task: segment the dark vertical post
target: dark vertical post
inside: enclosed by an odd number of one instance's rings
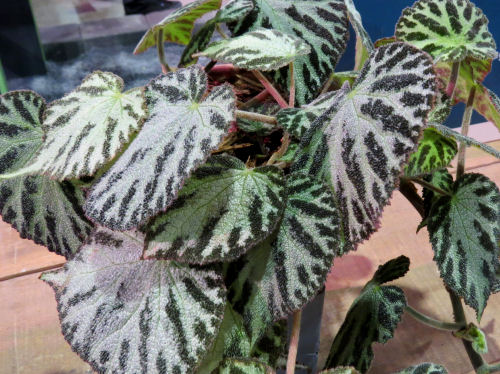
[[[0,62],[0,94],[2,94],[6,93],[8,89],[6,79],[3,71],[1,59]]]

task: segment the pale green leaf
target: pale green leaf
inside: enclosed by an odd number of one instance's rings
[[[187,45],[190,40],[195,21],[200,17],[209,12],[220,8],[222,0],[196,0],[191,2],[179,9],[174,11],[168,15],[161,21],[148,30],[142,38],[134,50],[134,54],[142,53],[152,46],[156,46],[158,36],[161,35],[163,36],[162,40]]]
[[[453,107],[450,99],[443,90],[439,90],[433,109],[429,112],[427,120],[428,123],[432,122],[435,123],[444,123],[449,116]]]
[[[344,234],[352,247],[369,237],[376,230],[383,209],[388,202],[399,178],[400,172],[410,153],[415,150],[428,113],[432,106],[435,94],[435,75],[428,55],[407,44],[393,43],[375,50],[356,80],[351,91],[347,82],[332,98],[330,107],[317,118],[303,137],[293,170],[306,172],[313,177],[327,179],[333,188],[336,200],[343,218]]]
[[[448,373],[446,369],[442,366],[437,364],[429,363],[423,363],[421,364],[409,367],[395,374],[446,374]]]
[[[229,23],[236,22],[244,17],[254,9],[254,2],[251,0],[231,0],[224,6],[220,9],[215,18],[217,22],[224,23]]]
[[[157,217],[147,229],[148,244],[144,254],[146,257],[167,258],[173,260],[191,263],[200,263],[235,260],[249,249],[267,237],[274,229],[281,218],[286,197],[283,171],[274,166],[265,166],[247,170],[243,162],[231,156],[215,156],[196,170],[181,190],[177,199],[167,212]]]
[[[306,104],[315,98],[334,69],[347,44],[348,26],[348,20],[346,8],[343,0],[320,0],[316,1],[304,0],[254,0],[255,8],[235,26],[234,32],[237,36],[262,27],[275,29],[284,33],[302,38],[311,48],[311,54],[298,58],[294,62],[294,74],[296,85],[296,102],[300,105]],[[275,72],[274,77],[281,85],[285,86],[289,84],[288,68]]]
[[[471,322],[467,327],[461,330],[457,331],[453,333],[456,337],[472,342],[472,346],[475,351],[480,354],[484,354],[488,353],[488,349],[486,337],[483,331],[478,327]]]
[[[143,246],[143,237],[137,232],[116,232],[103,228],[98,228],[75,257],[61,269],[43,274],[41,278],[53,288],[56,296],[63,335],[78,355],[90,364],[95,371],[102,373],[122,372],[127,373],[192,373],[215,339],[221,322],[225,303],[225,291],[221,276],[215,270],[184,267],[171,262],[151,260],[140,260]]]
[[[241,358],[237,359],[229,358],[231,359],[226,359],[215,373],[218,374],[235,374],[239,373],[250,374],[274,374],[275,372],[272,368],[257,360]]]
[[[497,54],[495,41],[488,29],[488,20],[481,10],[468,0],[419,0],[410,8],[404,9],[401,17],[396,27],[396,39],[408,42],[432,55],[436,61],[460,61],[469,56],[480,59],[496,58]]]
[[[495,273],[499,265],[498,257],[499,251],[498,243],[500,239],[500,193],[497,186],[485,176],[478,174],[466,174],[454,183],[451,196],[441,196],[434,202],[430,211],[428,222],[428,229],[432,246],[435,253],[434,259],[447,286],[453,290],[464,299],[467,304],[476,310],[478,319],[480,320],[495,280]]]
[[[300,38],[275,30],[259,28],[253,31],[246,33],[241,36],[222,40],[211,44],[199,54],[221,62],[227,62],[232,64],[237,67],[249,70],[260,70],[262,71],[275,70],[287,65],[298,57],[306,55],[311,52],[310,46]]]
[[[110,228],[124,230],[137,226],[167,207],[173,202],[185,180],[194,169],[206,160],[212,150],[216,149],[234,118],[235,94],[228,84],[216,87],[205,97],[207,86],[207,77],[201,67],[192,67],[160,76],[146,86],[145,93],[150,116],[137,136],[120,158],[94,185],[91,190],[85,206],[86,213],[92,219]]]
[[[423,131],[423,136],[419,143],[417,151],[411,155],[405,170],[405,176],[416,177],[431,173],[437,170],[447,167],[457,153],[457,145],[455,140],[444,136],[432,128],[428,128]]]
[[[385,343],[393,337],[396,328],[401,319],[407,303],[403,291],[397,286],[381,286],[384,282],[392,280],[403,275],[408,271],[409,261],[405,256],[401,256],[378,268],[373,278],[363,289],[361,293],[352,304],[343,323],[332,344],[325,368],[334,368],[340,366],[352,366],[362,373],[368,371],[373,358],[372,343]]]

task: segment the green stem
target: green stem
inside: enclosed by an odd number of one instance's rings
[[[227,34],[225,34],[225,33],[222,29],[219,23],[217,23],[216,28],[217,32],[220,34],[223,39],[227,39],[229,38]]]
[[[466,326],[456,323],[450,322],[445,322],[434,319],[425,315],[411,307],[412,306],[407,305],[405,309],[408,313],[417,320],[424,324],[437,329],[449,331],[457,331],[462,329]]]
[[[171,70],[165,59],[164,48],[164,39],[163,34],[164,33],[160,32],[157,35],[157,48],[158,56],[160,63],[161,64],[163,73],[166,73],[171,71]]]
[[[445,196],[451,196],[451,194],[449,192],[445,191],[434,185],[424,180],[423,179],[410,177],[409,180],[421,185],[422,186],[439,194]]]
[[[244,111],[240,110],[235,110],[235,114],[237,118],[241,118],[258,121],[275,125],[277,121],[276,117],[261,114],[257,113]]]
[[[500,372],[500,362],[492,365],[488,365],[487,368],[489,370],[485,372],[490,373]]]
[[[474,85],[470,91],[462,121],[461,134],[467,136],[471,120],[473,109],[473,105],[475,97],[475,91],[476,89]],[[458,152],[457,165],[456,177],[457,181],[464,173],[465,169],[465,158],[466,144],[461,143]]]

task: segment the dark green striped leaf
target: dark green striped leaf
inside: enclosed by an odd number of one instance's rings
[[[267,166],[247,169],[244,163],[231,156],[214,156],[204,165],[198,168],[180,191],[177,199],[167,212],[157,217],[147,229],[148,245],[144,253],[146,257],[166,258],[179,261],[199,264],[209,262],[234,260],[268,236],[274,229],[281,217],[286,197],[283,172],[275,166]]]
[[[113,74],[98,71],[91,74],[85,78],[81,85],[61,99],[50,104],[45,113],[43,123],[46,131],[43,143],[31,163],[11,176],[33,173],[43,174],[60,180],[92,175],[115,156],[129,139],[131,135],[139,129],[145,118],[146,112],[142,88],[138,88],[122,93],[124,83],[122,79]]]
[[[194,25],[195,21],[200,17],[209,12],[219,9],[221,5],[222,0],[196,0],[171,13],[162,20],[147,31],[134,50],[134,54],[142,53],[152,46],[156,46],[158,35],[163,35],[163,40],[185,45],[189,43]]]
[[[457,153],[457,146],[456,141],[442,135],[437,131],[432,128],[428,128],[424,130],[423,137],[420,141],[417,151],[411,155],[405,170],[405,175],[413,177],[420,176],[431,173],[437,170],[447,167]]]
[[[225,360],[221,365],[216,373],[219,374],[234,374],[238,373],[251,374],[274,374],[275,372],[272,368],[257,360],[247,359],[243,358],[237,359],[231,358]]]
[[[492,289],[492,293],[499,293],[500,291],[500,267],[497,268],[497,269],[495,278],[493,284]]]
[[[246,32],[262,27],[274,29],[290,35],[294,35],[301,38],[311,46],[311,54],[296,59],[294,63],[294,74],[296,85],[296,102],[300,105],[306,104],[316,97],[325,82],[333,71],[347,44],[348,26],[347,12],[343,0],[320,0],[316,1],[302,0],[254,0],[255,8],[240,22],[234,28],[235,35],[240,35]],[[287,86],[289,77],[288,68],[277,71],[274,77],[281,85]]]
[[[419,0],[410,8],[404,9],[401,17],[396,27],[396,39],[408,42],[432,55],[435,60],[450,61],[460,61],[469,56],[480,59],[496,58],[497,54],[495,41],[488,29],[488,20],[481,10],[468,0]]]
[[[404,275],[408,269],[409,261],[405,256],[400,256],[379,268],[371,281],[366,284],[361,293],[352,304],[342,325],[332,344],[325,368],[334,368],[340,366],[352,366],[362,373],[368,371],[373,358],[372,343],[385,343],[392,337],[407,304],[404,292],[397,286],[382,286],[383,283]]]
[[[344,234],[352,247],[369,237],[376,229],[383,209],[388,202],[398,180],[401,169],[410,154],[416,147],[428,113],[434,100],[435,92],[435,75],[428,55],[407,44],[395,43],[377,49],[366,63],[355,82],[351,91],[347,82],[331,99],[330,106],[322,115],[317,118],[302,138],[301,145],[293,170],[306,172],[314,177],[327,179],[335,191],[335,196],[343,218]]]
[[[244,17],[253,10],[254,4],[252,0],[232,0],[221,8],[215,17],[218,22],[225,23],[230,23],[238,21]]]
[[[0,182],[0,212],[4,221],[11,224],[19,233],[21,237],[31,239],[36,243],[46,246],[51,251],[69,258],[76,252],[90,231],[91,226],[85,217],[81,208],[83,197],[83,193],[67,182],[62,184],[43,176],[21,176]],[[26,91],[14,91],[0,97],[0,170],[5,173],[15,171],[26,165],[41,146],[43,134],[41,123],[45,105],[44,100],[34,92]]]
[[[428,123],[432,122],[435,123],[444,123],[449,116],[453,107],[450,99],[444,92],[440,90],[437,95],[435,104],[433,109],[429,112],[427,120]]]
[[[119,159],[96,183],[91,190],[85,206],[86,213],[92,219],[110,228],[123,230],[135,227],[171,204],[188,175],[209,156],[210,152],[216,148],[226,133],[234,116],[235,97],[230,85],[217,86],[204,98],[207,88],[207,78],[201,67],[193,67],[160,76],[146,86],[145,93],[150,116],[138,135]]]
[[[225,304],[225,291],[221,276],[213,270],[183,267],[172,262],[140,259],[144,243],[141,235],[135,232],[116,232],[103,228],[98,228],[76,256],[61,269],[43,274],[41,278],[53,288],[56,296],[63,335],[77,354],[91,365],[94,370],[101,373],[121,372],[126,373],[192,373],[213,342],[220,326]]]
[[[192,55],[196,53],[201,51],[207,47],[211,40],[217,24],[214,18],[206,22],[191,38],[188,44],[182,53],[181,58],[179,63],[179,67],[185,67],[195,63],[198,61],[198,57],[192,57]]]
[[[447,374],[448,372],[443,366],[431,363],[423,363],[421,364],[409,367],[395,374]]]
[[[250,70],[259,70],[264,71],[275,70],[287,65],[300,56],[308,55],[311,51],[310,46],[300,38],[275,30],[258,28],[241,36],[222,40],[211,44],[199,54],[218,61],[232,63],[234,66]]]
[[[440,270],[441,276],[449,287],[462,296],[467,304],[476,310],[479,322],[495,281],[495,272],[499,265],[498,257],[500,253],[498,245],[500,238],[500,193],[497,186],[485,176],[478,174],[466,174],[454,183],[451,196],[442,196],[433,203],[428,220],[428,227],[431,243],[435,254],[434,258]]]

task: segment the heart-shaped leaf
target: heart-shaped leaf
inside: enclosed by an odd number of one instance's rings
[[[423,363],[421,364],[409,367],[395,374],[447,374],[448,372],[443,366],[431,363]]]
[[[364,28],[361,17],[354,4],[353,0],[344,0],[346,7],[348,12],[349,20],[355,31],[357,36],[356,45],[355,70],[359,70],[363,65],[366,60],[374,49],[373,43],[370,37]]]
[[[162,34],[162,40],[187,45],[190,40],[195,21],[200,17],[209,12],[219,9],[221,5],[222,0],[195,0],[168,15],[161,21],[148,30],[142,38],[134,50],[134,54],[138,54],[144,52],[149,48],[156,45],[158,36]]]
[[[351,91],[347,81],[331,100],[331,105],[312,125],[302,138],[301,145],[293,170],[307,172],[314,177],[325,177],[334,188],[337,202],[343,217],[344,233],[347,239],[353,246],[367,238],[376,230],[383,208],[388,202],[399,178],[401,168],[417,144],[428,112],[431,108],[435,94],[435,75],[428,55],[407,44],[395,43],[376,49],[363,68]]]
[[[177,199],[167,212],[157,217],[147,229],[148,245],[144,253],[146,257],[166,258],[189,263],[203,263],[217,261],[227,261],[236,259],[271,233],[280,219],[284,208],[285,194],[285,183],[283,172],[275,166],[269,166],[247,169],[244,163],[231,156],[214,156],[204,165],[198,168],[180,191]]]
[[[188,373],[195,369],[213,342],[220,326],[225,304],[225,292],[221,276],[213,270],[183,267],[171,262],[151,260],[140,261],[143,245],[143,237],[135,232],[116,232],[103,228],[98,228],[76,256],[61,269],[43,274],[41,278],[51,286],[55,292],[63,334],[74,350],[98,372],[151,373]]]
[[[479,174],[465,174],[454,183],[451,196],[442,196],[434,202],[430,211],[428,222],[428,228],[431,242],[435,254],[434,258],[440,270],[441,276],[449,287],[462,296],[467,304],[475,309],[479,321],[488,300],[495,277],[495,272],[499,265],[498,257],[499,253],[498,243],[500,239],[500,193],[495,183],[484,176]]]
[[[404,292],[397,286],[382,286],[383,283],[401,276],[408,270],[409,261],[404,255],[379,268],[373,278],[363,289],[360,295],[352,304],[342,325],[333,342],[324,369],[342,366],[353,366],[362,373],[368,371],[373,358],[372,343],[385,343],[392,337],[407,304]]]
[[[244,17],[254,9],[254,2],[251,0],[231,0],[224,6],[220,9],[215,18],[217,22],[226,23],[230,23],[238,21]]]
[[[216,373],[219,374],[234,374],[238,373],[251,374],[274,374],[275,372],[272,368],[257,360],[247,359],[242,358],[238,359],[231,358],[225,360],[221,365]]]
[[[423,137],[420,141],[417,151],[411,155],[405,170],[405,175],[412,177],[420,176],[431,173],[437,170],[447,167],[457,153],[457,146],[456,141],[442,135],[437,131],[432,128],[424,129]]]
[[[396,27],[396,39],[408,42],[432,55],[435,60],[450,61],[460,61],[469,56],[480,59],[496,58],[497,54],[495,41],[488,29],[488,20],[481,10],[468,0],[419,0],[410,8],[404,9]]]
[[[207,89],[207,78],[200,66],[186,69],[180,69],[175,72],[160,76],[146,86],[145,93],[150,116],[137,136],[124,153],[104,176],[100,178],[92,188],[85,207],[88,217],[110,228],[123,230],[135,227],[171,204],[188,175],[209,156],[210,152],[216,148],[226,133],[234,116],[235,97],[230,85],[216,87],[203,99]]]
[[[46,246],[49,250],[69,258],[76,252],[89,233],[91,228],[90,224],[84,216],[81,206],[83,201],[83,193],[67,182],[62,184],[43,176],[21,176],[0,182],[0,212],[4,221],[11,224],[19,233],[21,237],[31,239],[36,243]],[[34,92],[26,91],[14,91],[0,97],[0,172],[11,172],[19,169],[26,165],[41,146],[43,134],[41,123],[45,105],[44,100]]]
[[[87,76],[79,87],[61,99],[54,102],[48,107],[44,115],[44,126],[46,131],[44,141],[31,163],[21,170],[6,177],[30,173],[44,174],[60,180],[92,175],[118,153],[125,143],[129,141],[130,135],[139,129],[146,116],[145,106],[142,87],[123,93],[123,80],[114,74],[97,71]]]
[[[290,35],[300,37],[310,45],[312,53],[294,60],[294,76],[296,84],[296,102],[300,105],[306,104],[315,98],[334,69],[347,44],[348,26],[348,19],[345,5],[343,0],[320,0],[316,1],[302,0],[254,0],[255,8],[242,20],[234,28],[235,35],[240,35],[261,27],[274,29]],[[274,77],[283,86],[289,84],[288,68],[277,71]]]
[[[275,70],[287,65],[298,57],[306,55],[310,53],[311,49],[308,43],[297,37],[289,35],[277,30],[259,28],[255,30],[234,38],[226,39],[213,43],[199,54],[221,62],[228,62],[240,68],[251,70],[260,70],[262,71]]]

